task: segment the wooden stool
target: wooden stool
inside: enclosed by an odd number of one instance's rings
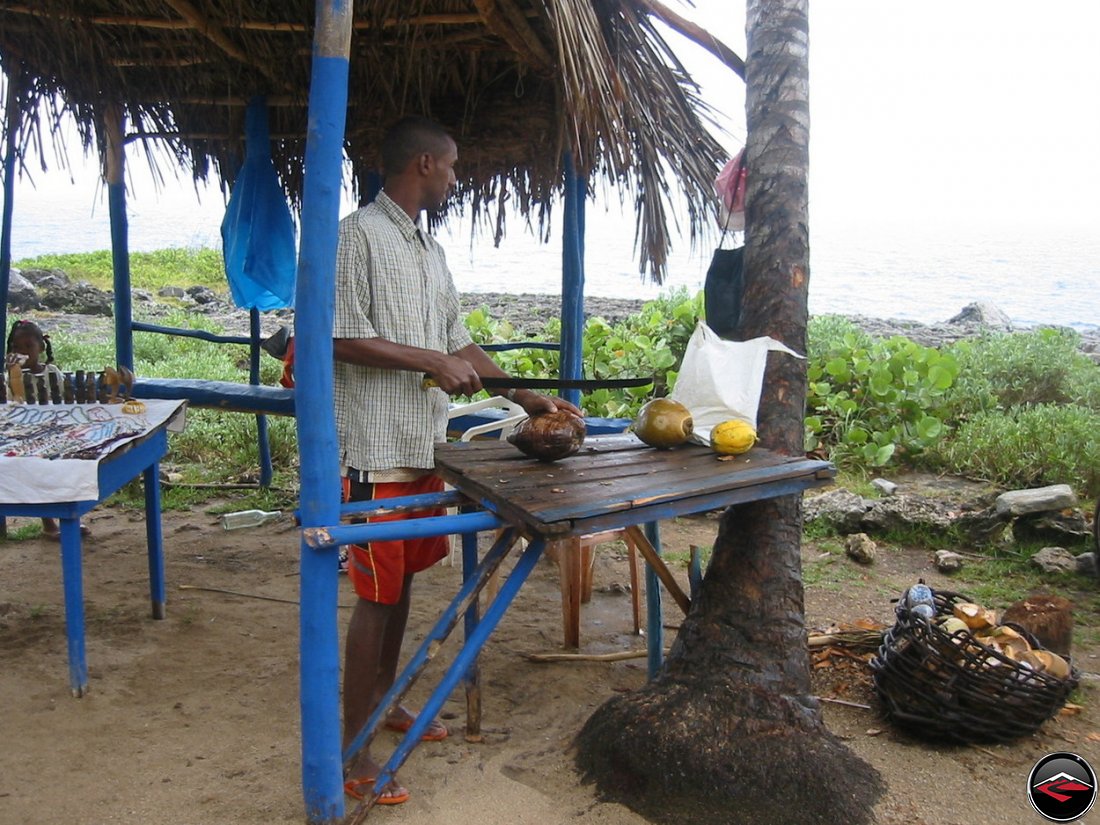
[[[568,648],[579,648],[580,616],[580,607],[591,600],[595,547],[603,543],[621,540],[627,545],[629,565],[634,634],[640,634],[640,594],[636,542],[624,528],[576,537],[550,543],[547,549],[548,555],[556,558],[561,573],[561,585],[564,646]]]

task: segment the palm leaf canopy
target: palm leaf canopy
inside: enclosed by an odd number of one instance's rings
[[[345,149],[357,187],[378,164],[377,145],[387,125],[406,113],[426,114],[450,128],[460,147],[459,183],[451,208],[469,208],[490,225],[498,241],[512,207],[545,230],[552,198],[563,186],[562,152],[571,151],[580,172],[633,197],[641,267],[660,283],[671,242],[668,227],[674,198],[687,203],[690,237],[707,227],[713,211],[712,182],[725,153],[706,127],[714,122],[690,77],[653,22],[654,0],[355,0]],[[104,118],[111,110],[125,113],[128,142],[143,145],[156,171],[154,141],[195,178],[231,186],[243,152],[245,106],[252,97],[263,94],[268,101],[273,158],[291,202],[298,203],[301,191],[315,9],[313,0],[0,0],[0,61],[9,79],[9,106],[4,123],[17,159],[59,157],[62,115],[73,115],[84,150],[104,150]]]

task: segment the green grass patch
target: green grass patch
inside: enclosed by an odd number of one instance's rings
[[[198,248],[170,248],[148,252],[132,252],[129,256],[131,283],[134,288],[155,292],[166,286],[189,287],[199,285],[224,294],[229,292],[221,250]],[[21,269],[58,269],[64,271],[73,281],[84,281],[101,290],[113,290],[113,270],[112,255],[108,249],[97,252],[38,256],[14,262],[15,267]]]

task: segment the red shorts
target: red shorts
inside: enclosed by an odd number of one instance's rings
[[[383,604],[396,604],[401,596],[406,576],[426,569],[445,557],[449,552],[450,544],[448,535],[415,539],[371,542],[365,547],[353,544],[348,545],[348,574],[357,595],[366,600]],[[437,476],[429,474],[410,482],[358,482],[346,477],[342,479],[345,501],[375,500],[444,491],[443,481]],[[382,515],[367,519],[369,523],[405,520],[446,514],[446,508],[433,509]]]

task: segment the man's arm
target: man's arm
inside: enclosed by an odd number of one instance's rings
[[[337,338],[333,340],[334,358],[338,361],[372,367],[412,371],[431,375],[445,392],[456,395],[472,395],[482,388],[478,373],[473,365],[459,354],[450,355],[432,350],[403,345],[378,337],[368,338]]]
[[[541,412],[551,412],[557,409],[567,410],[578,416],[582,415],[582,411],[566,400],[557,397],[542,395],[526,389],[521,389],[516,391],[512,399],[531,415]],[[479,376],[490,377],[509,377],[478,344],[471,344],[453,354],[459,358],[469,363]],[[496,393],[503,396],[503,391]]]

